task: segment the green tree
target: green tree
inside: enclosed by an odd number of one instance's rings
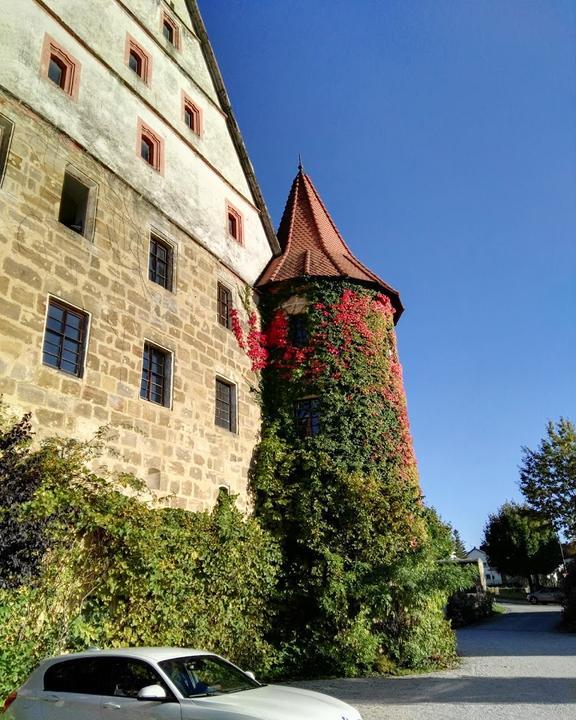
[[[452,532],[453,547],[453,551],[458,558],[463,559],[466,554],[466,550],[464,544],[462,540],[459,532],[457,529],[453,529]]]
[[[541,440],[537,451],[524,447],[522,463],[520,467],[520,487],[530,506],[540,513],[549,518],[557,530],[562,530],[570,537],[576,536],[576,429],[573,423],[567,419],[561,418],[557,423],[549,422],[547,426],[547,436]]]
[[[496,514],[490,516],[484,530],[484,540],[481,547],[487,554],[491,564],[503,573],[525,577],[532,588],[535,575],[549,573],[561,564],[562,559],[557,536],[549,520],[537,514],[527,506],[514,503],[505,503]]]

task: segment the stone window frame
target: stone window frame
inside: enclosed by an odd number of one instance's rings
[[[315,437],[320,433],[320,398],[317,396],[306,396],[296,400],[294,404],[294,415],[297,433],[300,438]],[[308,407],[308,413],[306,423],[302,423],[303,415],[302,417],[301,410],[305,403]]]
[[[42,338],[42,365],[55,371],[63,373],[69,377],[83,378],[85,370],[88,351],[91,327],[92,317],[88,311],[53,294],[48,294],[45,308],[44,327]],[[44,362],[44,358],[50,306],[57,306],[77,316],[81,316],[83,323],[82,327],[81,352],[78,363],[78,367],[76,372],[70,372],[61,368],[60,364],[56,365]],[[61,354],[62,350],[60,348],[59,353],[59,364],[61,361]]]
[[[174,18],[164,9],[162,9],[160,17],[160,33],[162,37],[169,46],[179,50],[181,49],[181,31],[180,26]],[[173,41],[166,37],[164,30],[165,25],[169,25],[171,27],[173,34]]]
[[[67,174],[73,177],[88,189],[88,200],[86,210],[86,219],[83,233],[74,233],[93,243],[94,240],[99,185],[87,175],[71,164],[67,164],[65,168],[63,178],[62,191],[64,186],[65,178]]]
[[[0,188],[2,185],[5,177],[13,134],[14,134],[15,122],[8,117],[0,113]]]
[[[231,331],[232,326],[231,317],[231,311],[234,307],[234,296],[233,289],[226,283],[219,278],[217,281],[217,319],[219,326]],[[225,304],[227,305],[228,310],[226,315],[222,311]],[[223,295],[227,293],[227,303],[224,302]]]
[[[140,118],[137,119],[137,134],[136,153],[145,164],[163,176],[165,168],[164,147],[164,140],[155,132]],[[147,161],[142,155],[141,149],[143,140],[148,141],[153,149],[152,162]]]
[[[214,413],[214,420],[215,426],[233,434],[238,434],[238,387],[236,383],[222,375],[218,374],[215,376]],[[226,387],[230,390],[229,402],[225,401],[223,397],[219,397],[219,388]],[[228,411],[224,412],[223,405],[228,405]]]
[[[183,122],[189,130],[199,137],[202,137],[203,131],[203,116],[202,111],[182,89],[181,94],[181,113]],[[186,120],[186,114],[188,111],[193,119],[190,126]]]
[[[244,219],[242,214],[233,204],[226,200],[226,235],[242,246],[244,245]],[[236,224],[236,233],[231,232],[231,218]]]
[[[145,85],[150,86],[152,71],[152,55],[146,51],[134,37],[127,33],[125,43],[125,56],[124,58],[126,66],[130,69],[132,74],[139,78]],[[141,74],[131,69],[129,64],[131,53],[138,57],[141,65]]]
[[[40,66],[40,75],[53,86],[57,87],[74,100],[78,99],[81,70],[81,64],[74,56],[49,34],[44,34]],[[51,58],[54,58],[63,65],[64,75],[62,82],[58,85],[51,80],[48,75]]]
[[[149,234],[148,253],[148,279],[157,285],[172,293],[174,292],[175,284],[176,254],[176,248],[173,242],[169,240],[160,232],[152,227]],[[153,256],[152,252],[153,242],[165,247],[168,251],[168,270],[165,284],[151,277],[151,260]]]
[[[173,401],[173,383],[175,363],[175,356],[174,351],[152,340],[145,338],[142,347],[140,381],[139,398],[145,402],[149,402],[159,407],[164,407],[171,410]],[[151,386],[149,380],[146,392],[143,395],[143,386],[145,379],[145,373],[144,362],[147,349],[160,353],[169,361],[167,371],[165,368],[162,378],[162,402],[152,399],[150,390]]]

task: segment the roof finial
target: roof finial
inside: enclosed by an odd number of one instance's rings
[[[303,169],[302,161],[300,153],[298,155],[298,171],[302,173]]]

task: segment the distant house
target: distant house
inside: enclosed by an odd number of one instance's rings
[[[488,558],[485,552],[475,547],[474,546],[465,556],[464,560],[478,560],[482,563],[487,586],[497,586],[502,585],[502,575],[494,568],[490,567]]]

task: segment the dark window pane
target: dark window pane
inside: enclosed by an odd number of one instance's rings
[[[174,44],[174,30],[173,26],[169,22],[165,20],[163,23],[163,34],[166,39],[172,44]]]
[[[184,115],[185,123],[188,127],[194,130],[194,120],[192,111],[187,107],[186,107],[184,111]]]
[[[43,351],[43,363],[78,376],[81,376],[83,356],[85,349],[84,345],[87,319],[86,315],[76,310],[55,301],[51,300],[49,305],[47,323],[45,333]]]
[[[66,173],[65,175],[60,204],[59,217],[59,222],[65,225],[79,234],[83,234],[85,228],[90,189],[82,183],[73,175]]]
[[[53,81],[57,85],[63,89],[65,83],[66,67],[64,63],[56,57],[52,55],[50,58],[48,70],[48,75],[49,79]]]
[[[308,343],[308,333],[306,325],[306,317],[302,314],[298,314],[296,315],[291,315],[289,321],[290,333],[290,337],[292,344],[298,347],[305,347]]]
[[[232,300],[231,291],[220,283],[218,283],[217,311],[219,324],[228,329],[231,327],[230,311],[232,308]]]
[[[238,222],[236,217],[232,213],[228,213],[228,231],[231,236],[236,239],[238,238]]]
[[[168,405],[169,395],[170,369],[170,358],[168,353],[150,345],[146,344],[144,350],[142,375],[140,395],[143,398],[162,405]]]
[[[172,248],[158,238],[152,237],[150,243],[149,268],[149,279],[167,289],[172,290]]]
[[[134,50],[130,50],[129,57],[129,66],[138,76],[142,77],[142,60],[138,53]]]
[[[236,410],[235,387],[229,383],[216,379],[215,423],[219,426],[231,431],[236,432]]]
[[[153,163],[153,145],[151,141],[146,138],[142,138],[141,143],[141,157],[148,163],[152,165]]]
[[[157,673],[146,662],[128,658],[114,658],[109,660],[109,676],[112,682],[109,694],[119,697],[123,697],[136,698],[140,690],[145,687],[151,685],[161,685],[170,697],[170,691]]]
[[[320,429],[319,420],[319,402],[318,398],[297,400],[295,409],[297,429],[300,437],[313,436],[317,435]]]
[[[59,663],[48,668],[44,676],[44,690],[54,692],[70,692],[96,695],[103,694],[106,688],[106,675],[103,660],[99,658],[83,658]]]

